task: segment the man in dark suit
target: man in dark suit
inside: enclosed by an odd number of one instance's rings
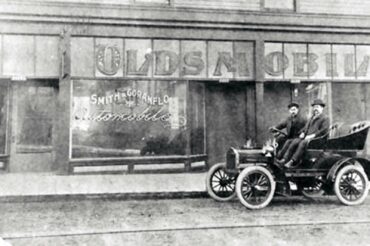
[[[311,106],[313,107],[313,115],[302,130],[298,138],[294,139],[288,147],[284,154],[283,159],[277,162],[281,164],[285,163],[283,167],[290,168],[296,164],[301,159],[306,147],[310,140],[316,138],[321,137],[327,135],[330,126],[330,122],[328,117],[322,114],[325,104],[321,99],[315,99]]]
[[[301,131],[305,125],[307,121],[306,118],[301,116],[300,113],[299,106],[297,103],[293,102],[288,105],[288,107],[290,115],[283,121],[277,125],[273,127],[269,128],[273,133],[275,128],[276,129],[281,130],[286,129],[286,135],[281,134],[276,137],[276,140],[280,148],[279,149],[284,146],[289,145],[289,144],[293,139],[298,138]]]

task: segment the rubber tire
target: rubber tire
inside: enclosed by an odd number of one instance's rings
[[[364,202],[368,194],[369,188],[369,183],[368,178],[363,168],[358,166],[352,165],[347,165],[340,169],[337,174],[335,179],[334,186],[334,191],[338,199],[344,204],[350,206],[358,205]],[[365,181],[365,191],[363,195],[357,200],[352,202],[345,199],[341,194],[339,188],[339,183],[342,176],[345,173],[351,169],[355,169],[362,177]]]
[[[236,193],[235,189],[234,191],[230,196],[226,197],[221,197],[216,194],[213,190],[211,182],[212,180],[212,178],[216,171],[217,171],[220,169],[226,169],[226,164],[224,163],[217,163],[211,167],[207,173],[206,178],[206,187],[207,191],[211,198],[212,198],[217,201],[222,202],[230,201],[236,197]]]
[[[253,210],[261,209],[267,206],[271,201],[274,195],[276,187],[276,183],[270,171],[264,167],[262,166],[249,166],[251,167],[246,167],[239,175],[236,182],[236,192],[240,202],[247,208]],[[247,202],[244,198],[241,190],[243,181],[246,176],[255,171],[259,171],[265,174],[269,180],[269,181],[271,185],[270,189],[271,189],[270,193],[267,198],[264,202],[258,205],[254,205]]]

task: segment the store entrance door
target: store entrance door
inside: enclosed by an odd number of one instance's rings
[[[10,149],[9,172],[49,172],[53,170],[53,125],[55,117],[56,89],[52,82],[48,81],[24,81],[20,82],[12,82],[11,113]]]
[[[239,147],[244,144],[246,135],[246,88],[243,86],[218,84],[216,85],[208,85],[206,91],[206,109],[207,141],[207,147],[208,161],[210,165],[216,163],[225,161],[225,153],[230,146]]]

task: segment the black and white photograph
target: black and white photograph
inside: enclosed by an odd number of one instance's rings
[[[370,245],[370,183],[370,0],[0,0],[0,246],[170,246],[174,245],[231,246]]]

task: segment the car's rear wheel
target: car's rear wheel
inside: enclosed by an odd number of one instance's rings
[[[362,167],[357,166],[353,165],[347,165],[340,169],[335,179],[334,187],[334,191],[336,195],[341,202],[346,205],[357,205],[363,203],[366,198],[368,194],[369,185],[368,178]]]
[[[239,199],[242,204],[249,209],[261,209],[267,206],[271,201],[275,192],[276,184],[272,175],[269,170],[262,166],[251,166],[245,168],[239,175],[236,184],[236,192]]]
[[[236,177],[227,173],[226,171],[226,167],[225,163],[219,163],[212,166],[208,172],[206,176],[206,185],[207,191],[210,196],[217,201],[228,201],[232,199],[236,196],[235,185],[236,181]]]

